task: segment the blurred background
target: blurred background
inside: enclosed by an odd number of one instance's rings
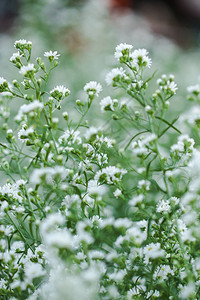
[[[113,55],[115,47],[118,43],[124,42],[131,43],[135,47],[144,48],[148,50],[153,61],[152,70],[158,70],[156,77],[163,73],[174,73],[179,87],[176,103],[172,105],[172,110],[184,110],[186,106],[186,86],[197,82],[200,74],[199,66],[200,56],[200,0],[194,0],[76,0],[0,0],[0,75],[11,81],[14,75],[18,76],[17,70],[13,73],[13,67],[7,62],[14,51],[13,44],[15,40],[24,38],[33,42],[33,57],[42,56],[45,50],[57,50],[61,53],[60,64],[50,79],[49,89],[58,84],[63,84],[71,89],[74,100],[82,97],[81,89],[88,80],[98,80],[103,84],[105,96],[114,92],[106,87],[104,78],[107,71],[116,65]],[[120,98],[120,92],[116,92]]]

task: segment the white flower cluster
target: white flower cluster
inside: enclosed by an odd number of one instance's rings
[[[169,77],[166,77],[168,76],[164,74],[157,80],[157,84],[159,85],[161,91],[162,91],[168,95],[169,97],[175,94],[176,94],[177,89],[178,89],[177,85],[174,81],[174,75],[169,75]]]
[[[153,142],[157,139],[157,136],[153,133],[146,136],[141,137],[141,138],[137,140],[139,141],[135,141],[131,143],[133,153],[138,156],[147,155],[150,151],[151,147],[153,146]]]
[[[73,144],[81,144],[82,142],[82,140],[80,136],[80,132],[79,131],[75,131],[74,133],[74,131],[66,130],[63,135],[60,136],[58,140],[59,144],[63,145],[70,146]]]
[[[23,143],[31,141],[30,142],[30,143],[34,140],[34,136],[35,132],[34,128],[32,126],[28,127],[27,126],[25,123],[20,130],[18,132],[18,139]]]
[[[191,138],[186,134],[184,135],[180,135],[178,138],[178,143],[171,146],[171,153],[172,157],[175,157],[184,160],[191,156],[193,152],[194,148],[194,144],[195,144],[194,140]]]
[[[137,70],[141,68],[146,67],[150,68],[152,63],[150,58],[148,56],[149,52],[145,49],[137,49],[132,52],[131,51],[133,48],[133,46],[125,43],[122,43],[116,46],[115,53],[114,55],[117,60],[123,63],[124,62],[128,62],[131,64],[132,68],[134,68]]]
[[[21,83],[14,79],[12,89],[4,78],[0,78],[0,92],[10,92],[13,99],[17,97],[26,104],[21,104],[16,119],[16,128],[12,128],[13,120],[9,117],[8,100],[3,96],[0,100],[0,121],[2,125],[2,141],[0,141],[0,169],[2,176],[2,181],[7,180],[0,188],[0,295],[7,299],[27,299],[31,300],[46,299],[52,300],[75,299],[92,300],[98,298],[103,300],[114,299],[196,299],[199,293],[200,279],[200,256],[198,252],[200,221],[200,153],[198,149],[198,110],[190,124],[192,139],[181,126],[182,135],[175,124],[176,120],[170,121],[171,115],[167,115],[167,101],[176,92],[177,87],[172,76],[163,76],[158,81],[159,89],[151,97],[145,91],[152,78],[145,78],[144,68],[152,65],[146,49],[133,50],[133,46],[125,43],[116,46],[115,57],[120,63],[124,63],[124,68],[115,68],[106,77],[107,83],[125,91],[126,97],[121,93],[103,98],[100,102],[101,111],[111,111],[112,116],[109,125],[99,122],[99,127],[94,127],[96,121],[94,117],[85,119],[95,96],[99,96],[102,86],[94,80],[86,84],[84,90],[88,96],[88,106],[80,100],[76,101],[76,108],[80,116],[70,110],[70,104],[62,114],[60,102],[69,95],[69,90],[62,85],[57,85],[52,91],[47,91],[49,73],[56,67],[59,55],[57,51],[49,51],[44,54],[50,62],[50,66],[46,67],[41,58],[37,58],[37,65],[32,63],[30,42],[19,40],[15,45],[18,51],[10,59],[25,77]],[[192,96],[197,96],[198,86],[188,89]],[[179,134],[177,143],[173,145],[174,131]],[[25,143],[21,144],[15,137],[16,131],[20,140]]]
[[[20,192],[20,187],[24,186],[26,182],[23,180],[19,180],[14,184],[7,183],[1,187],[0,188],[0,195],[5,196],[5,195],[12,199],[13,199],[13,209],[15,206],[15,201],[19,202],[17,203],[22,203],[23,196],[22,195],[21,190]],[[12,204],[12,200],[10,203],[6,201],[6,197],[3,202],[1,208],[3,207],[3,211],[8,205],[8,204]],[[3,212],[2,210],[1,213]]]
[[[32,42],[30,41],[28,41],[24,39],[22,39],[15,41],[14,46],[14,47],[22,52],[25,50],[26,50],[30,51],[32,47]]]

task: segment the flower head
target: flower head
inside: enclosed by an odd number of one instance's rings
[[[108,96],[104,98],[100,101],[101,111],[104,111],[109,110],[114,111],[114,106],[117,105],[118,101],[117,99],[112,99],[110,98],[112,97]]]
[[[174,81],[174,75],[170,74],[168,78],[164,73],[157,81],[157,83],[160,87],[161,91],[165,92],[167,95],[172,96],[175,94],[176,94],[177,89],[178,89],[177,85]]]
[[[59,55],[57,51],[52,52],[54,51],[51,50],[46,52],[45,51],[44,56],[48,58],[51,63],[53,60],[57,60],[59,58],[60,54]]]
[[[95,96],[95,94],[98,98],[100,92],[102,91],[102,87],[100,83],[98,83],[95,81],[91,81],[87,83],[84,87],[84,91],[90,96]]]
[[[133,67],[134,65],[137,69],[139,68],[146,67],[146,65],[149,69],[150,68],[152,63],[151,59],[148,56],[148,51],[145,49],[137,49],[132,53],[130,55],[133,61],[132,60]]]
[[[58,85],[60,86],[56,86],[53,90],[50,91],[51,96],[57,100],[59,100],[57,101],[61,100],[66,97],[70,94],[70,90],[62,85]]]
[[[117,60],[120,60],[122,58],[126,59],[126,56],[128,56],[130,51],[132,50],[133,46],[125,43],[119,43],[121,44],[117,45],[116,49],[114,50],[116,50],[114,55]]]
[[[106,76],[105,80],[107,84],[108,85],[112,85],[117,81],[121,79],[127,79],[127,75],[125,74],[125,70],[121,67],[119,68],[115,68],[110,71]]]
[[[31,138],[33,136],[34,132],[34,128],[32,126],[28,128],[25,127],[27,126],[23,126],[21,130],[18,133],[18,137],[21,142],[27,142],[29,138]]]
[[[3,92],[7,91],[8,87],[8,82],[6,81],[7,80],[2,77],[0,77],[0,93]]]
[[[20,59],[22,56],[19,51],[17,52],[12,54],[12,55],[9,60],[11,61],[9,62],[15,63],[20,61]]]
[[[153,259],[155,259],[159,257],[163,257],[165,253],[165,251],[164,250],[160,248],[160,243],[152,243],[148,245],[144,248],[144,253],[145,257],[144,260],[147,265],[148,263],[150,258]]]
[[[197,85],[188,86],[187,88],[187,92],[192,93],[196,95],[200,94],[200,84],[195,84]]]
[[[36,70],[35,71],[34,64],[29,64],[26,66],[22,66],[19,72],[21,74],[26,77],[29,77],[34,74]]]
[[[15,120],[21,121],[23,117],[23,116],[29,114],[33,116],[37,111],[41,111],[42,110],[44,106],[43,103],[39,102],[38,100],[34,100],[34,101],[28,104],[24,104],[21,106],[17,115],[15,118]]]

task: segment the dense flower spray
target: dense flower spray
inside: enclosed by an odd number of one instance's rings
[[[0,186],[0,251],[0,293],[3,299],[54,299],[58,300],[71,299],[199,299],[200,267],[199,243],[200,213],[199,202],[200,184],[199,151],[195,144],[195,137],[189,134],[199,130],[199,118],[197,114],[190,116],[182,115],[179,121],[187,127],[189,132],[184,132],[184,126],[177,126],[177,117],[172,121],[168,112],[171,99],[178,91],[173,75],[163,75],[158,79],[155,92],[149,95],[148,86],[153,80],[153,76],[148,77],[145,71],[151,67],[152,62],[147,49],[135,49],[132,45],[124,43],[117,46],[114,55],[119,65],[110,71],[105,78],[107,85],[119,90],[129,100],[125,101],[119,96],[106,96],[101,99],[102,85],[95,81],[87,82],[83,88],[82,99],[74,102],[75,108],[80,114],[80,119],[74,119],[70,110],[62,111],[61,103],[73,101],[68,88],[59,84],[51,89],[46,88],[50,73],[58,64],[60,54],[56,51],[45,51],[44,56],[45,63],[39,56],[34,62],[31,56],[32,42],[24,40],[15,41],[16,52],[11,56],[10,61],[19,71],[22,81],[13,80],[12,84],[0,76],[0,91],[1,95],[0,120],[2,122],[3,138],[0,144],[1,159],[0,168],[8,181]],[[93,124],[89,124],[85,117],[92,112],[93,101],[99,101],[99,114],[110,118],[109,126],[97,126],[95,118]],[[199,84],[188,88],[190,100],[199,102]],[[18,97],[22,102],[14,118],[15,126],[9,108]],[[121,131],[115,131],[118,125]]]

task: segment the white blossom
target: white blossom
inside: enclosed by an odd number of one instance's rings
[[[22,66],[19,72],[21,74],[26,77],[30,75],[28,74],[32,74],[35,73],[36,70],[35,69],[34,64],[30,63],[26,66]]]
[[[104,98],[100,101],[101,111],[103,112],[105,110],[109,110],[114,111],[114,105],[118,103],[118,100],[116,99],[112,99],[110,98],[112,97],[108,96]]]
[[[84,91],[90,95],[96,95],[98,97],[100,92],[102,91],[102,87],[100,83],[98,83],[95,81],[91,81],[87,83],[86,84],[84,87]]]
[[[192,93],[194,93],[199,94],[200,92],[200,84],[195,84],[197,85],[192,85],[187,87],[187,92]]]
[[[12,62],[16,62],[16,60],[21,60],[19,59],[23,56],[18,52],[14,53],[13,53],[9,60]]]
[[[148,244],[148,245],[144,247],[143,251],[144,255],[144,260],[145,264],[148,264],[149,263],[149,259],[155,259],[159,257],[163,257],[165,255],[165,251],[160,247],[160,243],[152,243]]]
[[[28,138],[32,136],[34,132],[34,128],[32,126],[28,128],[27,129],[25,124],[22,128],[22,129],[19,130],[18,134],[18,138],[21,142],[25,143],[24,142],[28,141]]]
[[[157,205],[156,211],[160,213],[165,213],[170,212],[171,208],[170,205],[169,200],[161,200]]]
[[[149,69],[150,68],[152,63],[151,59],[148,56],[148,51],[145,49],[138,49],[134,50],[134,52],[130,54],[130,56],[133,60],[132,64],[137,68],[142,67],[146,67],[146,65]]]
[[[57,51],[52,52],[54,51],[51,50],[44,53],[45,58],[46,57],[53,60],[57,60],[59,58],[60,54],[59,55]]]
[[[120,189],[116,189],[114,193],[113,193],[116,198],[122,195],[122,193]]]
[[[44,106],[43,103],[42,103],[38,100],[34,100],[34,101],[28,104],[24,104],[21,106],[17,115],[15,118],[15,120],[21,121],[23,117],[23,115],[29,114],[29,113],[37,111],[41,111],[42,110]]]
[[[124,69],[121,67],[119,68],[115,68],[107,74],[105,80],[107,84],[108,85],[112,85],[113,81],[116,77],[125,78],[127,78],[127,76]]]
[[[132,49],[133,47],[132,45],[124,43],[120,43],[122,44],[117,45],[115,50],[115,54],[114,55],[117,60],[121,60],[119,59],[123,56],[123,52],[126,51],[129,53]]]

